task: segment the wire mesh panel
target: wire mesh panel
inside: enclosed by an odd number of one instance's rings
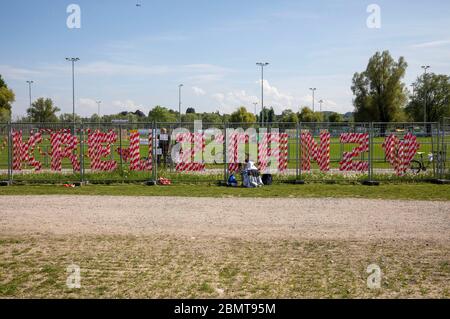
[[[165,178],[173,182],[215,182],[224,178],[224,159],[223,155],[224,133],[224,124],[204,123],[200,121],[185,123],[156,123],[155,156],[155,175],[158,180],[163,183]]]
[[[373,146],[374,150],[373,159],[374,172],[379,180],[390,179],[401,179],[422,180],[436,177],[436,163],[442,159],[438,146],[438,123],[373,123]]]
[[[80,155],[81,151],[80,130],[72,124],[54,123],[15,123],[10,125],[10,146],[9,150],[10,162],[10,167],[12,174],[11,179],[17,182],[72,182],[81,180],[81,166]]]
[[[6,124],[1,124],[0,122],[0,181],[7,181],[9,178],[9,126]]]
[[[240,180],[248,162],[253,162],[264,176],[270,174],[275,182],[307,181],[416,180],[449,177],[449,158],[447,150],[450,142],[450,125],[448,118],[443,124],[428,123],[269,123],[263,126],[257,123],[204,123],[200,121],[185,123],[91,123],[75,124],[69,123],[26,123],[0,124],[0,180],[11,180],[17,182],[80,182],[87,181],[93,183],[163,181],[167,179],[177,182],[209,182],[226,181],[232,173]]]
[[[441,142],[444,161],[443,159],[443,165],[442,170],[443,174],[442,178],[450,179],[450,153],[449,155],[450,147],[450,118],[444,118],[443,122],[442,131],[442,138]]]
[[[153,179],[153,144],[154,128],[152,123],[89,123],[83,124],[84,140],[85,144],[84,153],[84,179],[92,182],[101,183],[118,182],[116,181],[128,182],[147,181]]]
[[[369,141],[370,137],[369,132],[369,125],[366,123],[300,123],[300,168],[302,180],[326,181],[355,180],[367,179],[370,167],[369,156]]]

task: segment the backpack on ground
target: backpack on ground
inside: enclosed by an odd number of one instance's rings
[[[272,179],[272,175],[270,174],[263,174],[262,177],[262,181],[264,185],[272,185],[273,180]]]

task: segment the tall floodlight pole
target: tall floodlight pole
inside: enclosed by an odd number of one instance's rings
[[[34,82],[35,81],[26,81],[27,84],[28,82],[29,88],[29,105],[31,109],[32,106],[32,98],[31,89],[32,91],[31,87]]]
[[[76,57],[71,57],[73,58],[66,58],[66,60],[72,63],[72,89],[73,97],[73,117],[74,133],[75,131],[75,85],[74,68],[75,62],[79,61],[80,59]]]
[[[99,119],[98,120],[100,123],[100,106],[102,102],[101,100],[97,101],[96,102],[98,106],[98,113],[97,114]]]
[[[424,105],[424,125],[426,125],[427,117],[427,113],[426,115],[427,109],[427,105],[428,91],[427,74],[427,70],[431,67],[429,66],[422,66],[422,69],[424,69],[425,94]]]
[[[324,102],[322,99],[318,101],[318,102],[320,106],[320,112],[322,112],[322,105]]]
[[[255,116],[257,116],[257,107],[258,103],[256,102],[252,103],[254,104],[254,108],[255,112],[254,110]]]
[[[181,108],[182,103],[181,100],[181,90],[184,85],[183,84],[179,84],[178,89],[179,87],[179,120],[180,126],[182,121]]]
[[[315,111],[315,91],[318,89],[316,88],[310,88],[310,89],[312,92],[312,109],[314,113]]]
[[[264,125],[264,67],[268,66],[270,64],[266,62],[259,62],[255,64],[261,67],[261,111],[262,109],[261,116],[261,124]]]
[[[415,84],[414,83],[410,85],[412,88],[412,95],[414,98],[415,94]]]

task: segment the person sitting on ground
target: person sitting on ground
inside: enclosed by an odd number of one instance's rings
[[[248,154],[246,157],[245,164],[244,168],[242,172],[243,182],[243,186],[246,187],[259,187],[263,186],[263,184],[259,171],[254,162],[250,160]]]

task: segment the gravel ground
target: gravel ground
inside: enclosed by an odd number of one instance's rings
[[[256,239],[287,238],[364,240],[391,239],[413,239],[443,241],[448,241],[450,237],[450,202],[400,201],[357,199],[269,199],[219,198],[133,197],[82,196],[0,196],[0,233],[14,235],[28,234],[33,233],[55,235],[158,235],[238,238],[247,240]]]
[[[358,199],[276,199],[82,196],[0,196],[0,298],[277,298],[450,298],[448,283],[450,278],[450,202],[394,201]],[[367,266],[374,263],[382,270],[381,288],[373,290],[367,287]],[[74,263],[81,268],[81,289],[71,289],[66,286],[67,267]]]

